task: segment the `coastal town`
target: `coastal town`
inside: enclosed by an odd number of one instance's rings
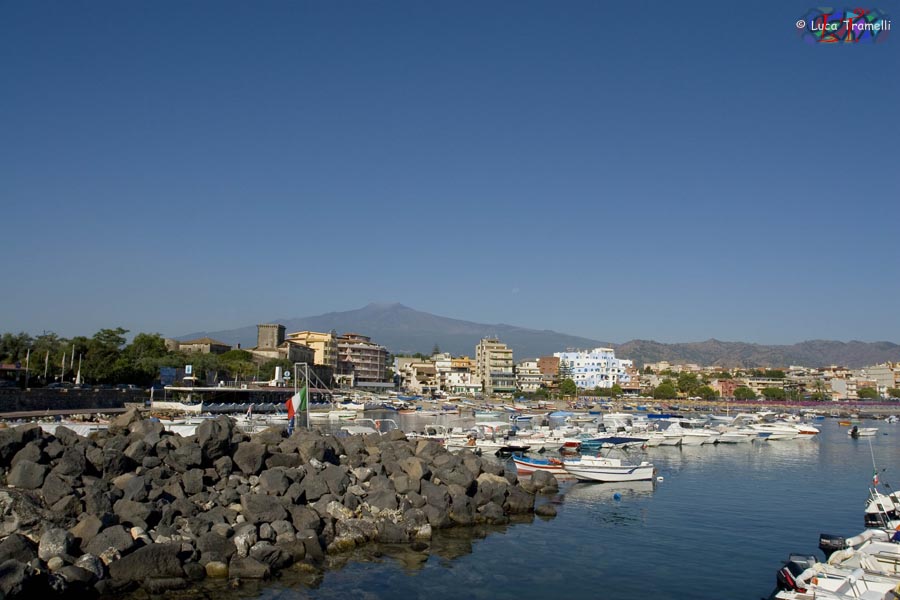
[[[881,400],[900,399],[900,362],[888,362],[853,369],[836,365],[825,366],[769,365],[753,368],[660,361],[638,365],[628,358],[616,356],[614,348],[566,349],[544,356],[516,359],[515,349],[496,338],[481,338],[470,355],[454,356],[435,345],[432,354],[396,355],[364,334],[308,331],[287,332],[281,324],[259,324],[256,346],[241,348],[208,337],[188,340],[164,339],[165,350],[177,359],[152,373],[152,384],[179,387],[187,379],[193,384],[238,387],[284,385],[284,377],[275,380],[272,365],[278,365],[285,374],[296,364],[308,365],[319,385],[326,389],[375,393],[396,390],[406,394],[435,398],[454,396],[493,399],[593,396],[616,397],[649,397],[660,400],[682,398],[702,400],[730,399],[745,400],[759,399],[804,401]],[[0,379],[8,386],[43,385],[88,387],[102,383],[139,387],[134,381],[91,380],[80,372],[82,355],[75,346],[60,359],[48,349],[43,356],[9,342],[0,361]],[[231,355],[243,359],[215,369],[204,368],[204,358]],[[258,375],[272,372],[272,376],[262,381]]]

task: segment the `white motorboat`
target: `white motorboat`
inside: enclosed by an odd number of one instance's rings
[[[563,467],[565,471],[581,481],[612,482],[639,481],[652,480],[655,473],[655,468],[651,463],[644,461],[637,465],[623,463],[619,458],[583,456],[579,459],[563,460]]]
[[[493,454],[504,452],[524,452],[530,449],[530,445],[526,442],[521,442],[514,436],[509,435],[510,423],[500,422],[487,422],[483,423],[476,423],[475,427],[464,433],[451,435],[446,438],[444,444],[449,451],[458,451],[462,449],[467,449],[477,452]]]
[[[828,564],[844,568],[855,569],[860,568],[869,573],[896,576],[900,575],[900,542],[900,533],[881,529],[868,529],[859,535],[847,538],[825,534],[821,534],[819,546],[826,556]]]
[[[757,431],[761,437],[768,441],[772,441],[789,440],[797,438],[800,434],[799,430],[795,425],[784,422],[773,422],[769,423],[755,423],[748,426]]]
[[[878,433],[878,428],[874,427],[859,427],[855,425],[848,430],[848,435],[855,438],[862,437],[869,437],[874,436]]]
[[[665,439],[664,433],[659,431],[655,431],[647,434],[649,436],[645,442],[645,447],[656,447],[661,445]]]
[[[778,591],[771,597],[780,600],[799,600],[803,599],[834,600],[858,599],[863,600],[892,600],[896,598],[893,591],[900,585],[900,578],[896,577],[868,573],[863,569],[847,569],[819,562],[812,556],[791,555],[786,563],[777,573]]]
[[[900,529],[900,492],[895,492],[888,494],[882,494],[875,488],[870,488],[864,515],[865,527],[870,528],[879,528],[891,530],[896,530]]]
[[[358,416],[359,412],[354,410],[331,410],[327,411],[309,411],[309,420],[319,422],[326,421],[330,422],[337,421],[346,421],[356,419]]]
[[[678,446],[682,444],[683,435],[685,431],[678,422],[673,422],[671,425],[662,431],[663,438],[659,445],[664,446]]]
[[[728,444],[745,443],[751,442],[758,437],[759,433],[755,430],[749,428],[731,427],[721,429],[718,439],[718,443]]]

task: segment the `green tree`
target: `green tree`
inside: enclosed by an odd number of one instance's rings
[[[727,380],[732,379],[732,375],[730,372],[722,370],[713,374],[713,379],[723,380]]]
[[[741,386],[736,388],[734,392],[734,398],[737,400],[753,400],[757,397],[753,390],[745,386]]]
[[[648,365],[646,366],[645,366],[643,370],[643,374],[653,374],[653,372],[652,368]]]
[[[886,391],[888,392],[888,396],[892,398],[900,398],[900,388],[890,388]]]
[[[696,395],[708,401],[714,400],[718,397],[718,393],[714,389],[709,386],[704,386],[699,387],[696,391]]]
[[[763,372],[763,376],[767,378],[778,379],[783,379],[787,376],[784,371],[775,369],[768,369]]]
[[[609,390],[609,394],[614,397],[619,397],[624,393],[622,387],[616,382]]]
[[[560,392],[563,396],[573,396],[577,394],[577,387],[574,381],[570,378],[566,378],[560,382],[559,388]]]
[[[761,392],[764,397],[769,400],[784,400],[786,396],[785,390],[783,388],[771,387],[765,387]]]
[[[664,381],[654,388],[652,396],[657,400],[670,399],[674,399],[677,395],[677,391],[675,385],[670,381]]]
[[[441,351],[439,345],[436,343],[435,343],[432,350],[432,356],[436,355],[441,353]]]
[[[829,399],[828,395],[823,391],[817,391],[810,394],[810,399],[816,401],[824,401]]]
[[[534,397],[538,398],[542,398],[544,399],[549,398],[550,395],[548,390],[543,387],[539,387],[534,393]]]
[[[677,384],[678,390],[690,396],[696,395],[696,391],[701,385],[701,384],[696,374],[690,373],[682,373],[678,375]]]
[[[863,387],[857,391],[858,398],[863,399],[877,399],[880,397],[876,389],[871,387]]]
[[[119,327],[114,329],[102,329],[95,334],[88,343],[88,350],[84,362],[84,372],[89,379],[98,383],[116,383],[123,369],[123,364],[118,361],[126,340],[125,335],[129,331]]]
[[[0,337],[0,362],[12,363],[21,362],[24,366],[29,350],[33,343],[32,337],[23,331],[17,334],[5,333]]]

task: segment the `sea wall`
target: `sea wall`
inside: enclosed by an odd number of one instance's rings
[[[144,390],[86,389],[71,389],[33,388],[28,390],[14,389],[0,389],[0,413],[27,411],[33,411],[124,408],[126,403],[142,403],[150,397]]]
[[[234,585],[245,579],[261,579],[298,561],[320,566],[326,554],[343,552],[369,542],[426,546],[436,528],[509,522],[509,516],[534,512],[535,494],[556,492],[556,480],[545,472],[523,483],[501,465],[466,452],[454,456],[433,440],[408,440],[402,432],[340,438],[301,430],[288,437],[277,427],[251,437],[237,431],[232,420],[224,416],[202,423],[195,436],[181,438],[166,432],[158,422],[142,420],[136,410],[118,417],[109,430],[86,439],[61,426],[51,436],[32,424],[0,431],[0,480],[7,485],[0,493],[0,597],[29,597],[52,593],[82,596],[122,592],[139,586],[153,594],[186,587],[206,578],[229,578]]]

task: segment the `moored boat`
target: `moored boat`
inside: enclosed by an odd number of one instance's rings
[[[651,463],[644,461],[637,465],[624,463],[618,458],[583,456],[579,459],[563,460],[564,470],[581,481],[614,482],[652,480],[656,469]]]
[[[878,428],[872,427],[859,427],[855,425],[848,431],[848,435],[854,438],[863,437],[869,437],[877,435]]]
[[[541,459],[522,456],[513,456],[512,458],[518,473],[524,475],[529,475],[539,470],[558,475],[569,475],[563,466],[563,461],[555,458]]]

